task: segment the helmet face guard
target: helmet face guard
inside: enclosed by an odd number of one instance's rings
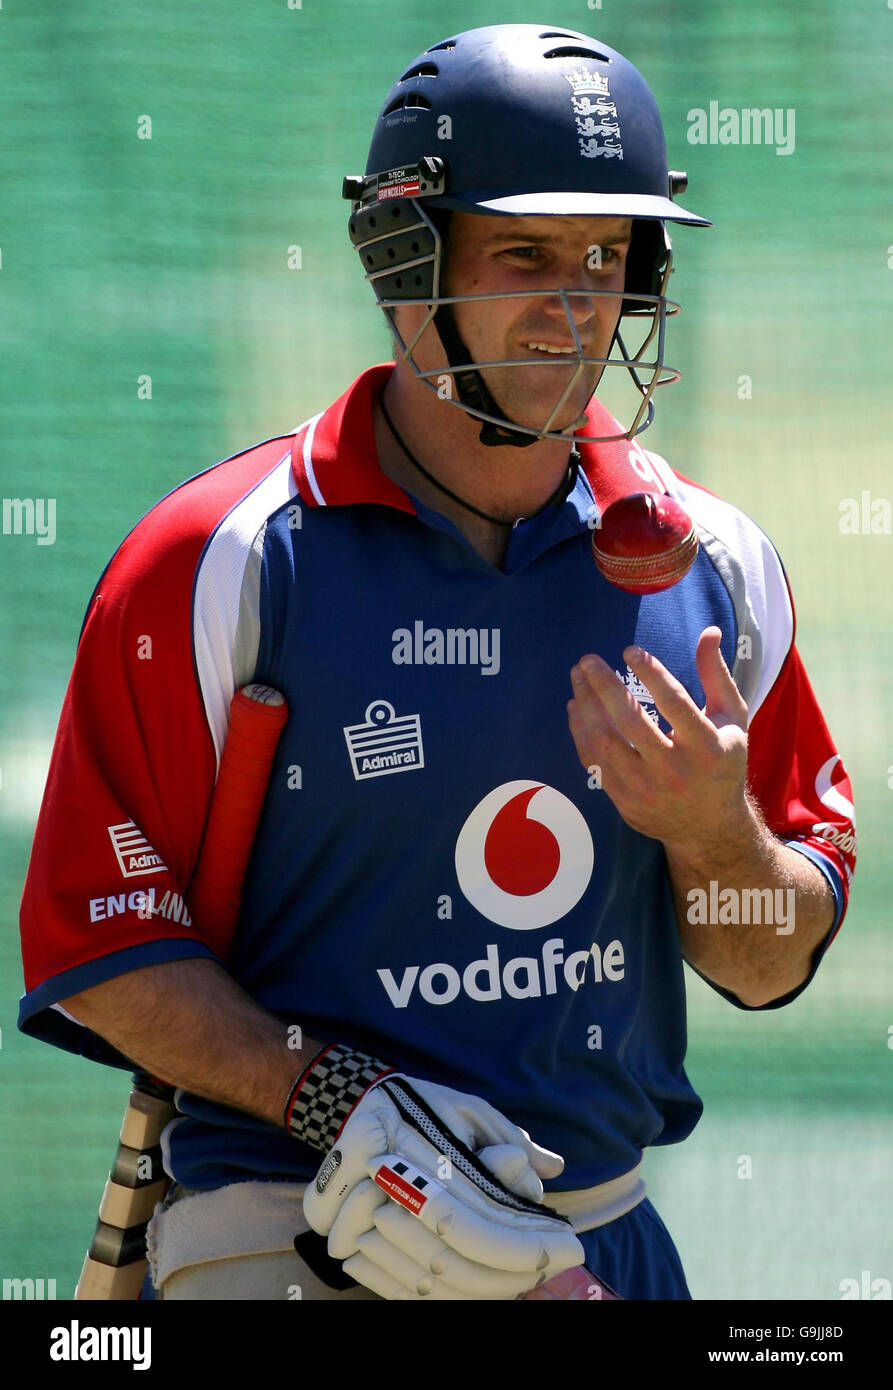
[[[685,190],[685,175],[668,172],[662,130],[653,96],[639,73],[621,55],[583,35],[531,25],[500,25],[461,34],[426,51],[394,85],[379,118],[365,174],[344,179],[343,195],[352,202],[349,232],[402,358],[434,393],[482,422],[481,442],[522,447],[544,438],[593,442],[634,436],[652,423],[655,387],[680,379],[678,371],[664,364],[666,318],[680,307],[665,296],[673,259],[665,220],[710,225],[673,202],[671,194]],[[440,226],[443,210],[495,215],[579,215],[631,217],[633,230],[623,290],[553,288],[452,296],[442,295],[443,245]],[[560,297],[576,352],[548,358],[474,362],[459,333],[451,307],[458,302]],[[628,430],[607,437],[576,433],[585,416],[559,430],[554,422],[586,369],[598,368],[594,391],[607,367],[627,370],[640,399]],[[537,429],[507,419],[481,374],[532,366],[546,367],[576,367]],[[605,358],[584,354],[571,308],[573,298],[619,300],[618,325]],[[439,338],[450,365],[424,371],[413,355],[423,334],[431,328]],[[428,311],[408,342],[397,329],[396,310],[421,305]],[[629,352],[619,326],[623,317],[644,319],[643,341]],[[456,389],[443,391],[444,375]]]

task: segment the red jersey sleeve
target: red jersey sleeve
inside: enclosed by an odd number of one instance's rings
[[[791,644],[774,684],[752,719],[749,730],[748,783],[770,830],[788,845],[810,859],[825,874],[835,898],[833,926],[814,951],[808,977],[795,989],[761,1007],[778,1008],[794,1000],[810,983],[827,948],[838,931],[846,911],[856,856],[855,820],[851,784],[815,696],[796,646]],[[746,1007],[733,993],[714,985],[727,999],[741,1007]]]
[[[793,849],[811,859],[826,877],[836,902],[833,922],[824,940],[815,948],[808,976],[799,987],[762,1007],[775,1008],[792,1001],[809,984],[827,947],[837,933],[846,911],[855,862],[856,840],[852,788],[795,645],[796,616],[786,572],[772,541],[751,518],[701,485],[672,470],[658,455],[648,454],[669,492],[680,499],[698,525],[701,543],[725,585],[734,608],[737,626],[737,653],[732,673],[749,709],[748,784],[770,830]],[[715,990],[740,1007],[747,1007],[736,996],[705,977]]]
[[[836,933],[845,914],[856,861],[856,827],[851,783],[824,719],[796,647],[792,646],[770,693],[751,722],[749,740],[749,779],[752,792],[760,805],[770,830],[794,848],[806,854],[827,873],[837,900],[837,914],[827,945]]]
[[[235,682],[252,674],[234,670],[232,647],[223,634],[226,604],[235,605],[244,550],[229,538],[224,559],[232,582],[217,574],[199,608],[197,576],[214,536],[239,504],[269,473],[284,447],[279,439],[219,465],[172,492],[143,519],[115,553],[90,601],[60,718],[23,894],[20,920],[26,991],[20,1009],[19,1028],[66,1048],[123,1066],[127,1060],[68,1015],[58,1001],[116,976],[144,966],[191,956],[212,955],[185,904],[215,784],[221,738],[220,720]]]

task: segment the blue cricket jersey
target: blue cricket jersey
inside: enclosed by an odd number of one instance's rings
[[[702,629],[719,624],[724,657],[749,705],[749,782],[772,830],[821,867],[836,894],[835,925],[813,959],[813,972],[842,919],[853,861],[852,792],[795,648],[793,606],[775,548],[752,521],[629,440],[581,447],[582,467],[566,500],[513,527],[500,569],[477,555],[452,523],[381,474],[374,445],[372,409],[393,364],[366,371],[333,406],[295,432],[224,462],[180,487],[147,515],[116,554],[93,597],[66,701],[22,909],[27,975],[20,1026],[59,1044],[123,1066],[124,1060],[59,1008],[59,999],[144,964],[214,954],[264,1008],[321,1041],[341,1040],[373,1052],[407,1073],[482,1096],[567,1162],[552,1191],[584,1188],[629,1171],[647,1146],[684,1140],[702,1111],[685,1071],[685,991],[679,934],[662,843],[630,829],[575,750],[566,719],[570,668],[587,652],[599,653],[617,672],[649,717],[669,728],[621,655],[632,642],[654,654],[703,705],[694,652]],[[234,690],[253,678],[281,689],[289,707],[245,884],[240,922],[226,952],[205,942],[186,905]],[[267,1123],[183,1092],[165,1150],[171,1175],[191,1189],[251,1178],[309,1178],[320,1156]],[[591,559],[592,526],[612,499],[634,491],[670,492],[690,511],[701,545],[690,573],[664,593],[637,597],[608,583]],[[136,638],[156,634],[153,660],[139,662]],[[593,433],[609,432],[614,422],[592,401]]]

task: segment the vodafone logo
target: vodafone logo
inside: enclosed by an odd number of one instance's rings
[[[846,820],[854,821],[854,804],[838,789],[847,778],[839,754],[834,754],[822,766],[817,773],[815,783],[816,792],[822,804]],[[840,776],[836,786],[832,780],[837,763],[840,764]]]
[[[815,786],[816,792],[822,804],[848,823],[844,828],[827,821],[813,824],[813,833],[832,843],[845,855],[854,855],[857,848],[854,808],[853,802],[839,789],[847,778],[839,755],[834,754],[822,766],[816,775]],[[845,866],[848,878],[852,878],[852,870],[847,863]],[[833,779],[839,763],[839,779],[836,785]]]
[[[569,799],[551,787],[538,782],[518,779],[494,789],[475,807],[460,830],[456,845],[455,862],[459,885],[466,898],[482,915],[500,926],[516,930],[532,930],[550,925],[568,913],[577,904],[590,882],[594,861],[592,838],[584,817]]]

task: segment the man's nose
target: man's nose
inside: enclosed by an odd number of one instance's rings
[[[599,312],[600,304],[600,297],[593,295],[589,287],[583,294],[584,286],[572,283],[568,278],[561,282],[565,295],[556,292],[542,298],[541,307],[548,317],[563,323],[569,329],[568,316],[578,331],[590,324]],[[604,299],[602,306],[610,302]]]

